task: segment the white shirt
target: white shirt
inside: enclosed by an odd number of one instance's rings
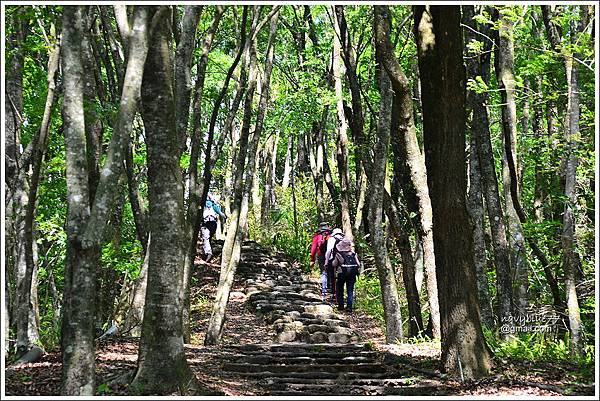
[[[332,252],[336,242],[336,240],[340,240],[345,237],[343,233],[337,233],[333,235],[332,235],[328,238],[327,245],[327,247],[325,257],[325,263],[326,267],[329,264]]]

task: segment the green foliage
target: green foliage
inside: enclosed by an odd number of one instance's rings
[[[492,331],[484,327],[484,333],[487,343],[494,354],[498,358],[512,358],[517,360],[573,363],[580,366],[580,372],[585,375],[592,373],[593,377],[593,367],[595,363],[595,349],[593,345],[586,345],[583,356],[577,357],[573,357],[570,352],[569,347],[570,339],[568,333],[562,338],[555,339],[553,335],[548,335],[542,332],[528,333],[520,333],[505,341],[500,340],[494,335]]]
[[[357,280],[355,285],[354,304],[354,308],[358,311],[365,313],[376,318],[382,326],[386,323],[385,322],[382,304],[381,287],[378,278],[376,274],[367,274],[360,276]]]

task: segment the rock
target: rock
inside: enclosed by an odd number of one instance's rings
[[[328,341],[328,337],[327,333],[321,332],[317,332],[310,335],[310,343],[323,343]]]
[[[338,327],[348,327],[348,323],[342,320],[334,319],[325,319],[324,322],[326,325],[333,328]]]
[[[338,343],[345,344],[349,342],[350,340],[350,335],[346,334],[338,333],[329,333],[328,338],[329,342],[334,343]]]
[[[329,305],[321,304],[319,305],[308,305],[304,306],[304,310],[308,313],[311,313],[315,315],[329,315],[333,313],[333,308]]]
[[[351,329],[350,329],[346,327],[338,326],[334,328],[334,329],[336,333],[348,335],[348,336],[352,336],[353,333]]]
[[[236,291],[232,291],[234,292],[230,292],[229,296],[229,300],[236,300],[245,301],[247,296],[242,292]]]
[[[295,331],[286,331],[279,333],[277,336],[277,342],[291,342],[295,340],[296,340],[297,334]]]
[[[315,315],[311,313],[303,312],[302,314],[301,312],[301,317],[307,319],[316,319],[316,317]]]
[[[291,316],[287,315],[284,315],[282,316],[274,322],[274,324],[281,323],[289,323],[294,321],[294,320]]]
[[[301,313],[297,311],[288,311],[290,312],[286,312],[286,315],[290,316],[293,320],[295,320],[301,317]]]
[[[275,326],[275,331],[277,332],[292,331],[301,331],[304,327],[302,323],[301,322],[293,321],[295,322],[276,323]]]
[[[312,324],[307,326],[307,330],[311,333],[322,332],[327,332],[331,331],[331,328],[325,325],[316,324]]]

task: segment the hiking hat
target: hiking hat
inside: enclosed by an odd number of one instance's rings
[[[349,239],[345,238],[341,240],[340,241],[337,246],[338,251],[343,252],[347,252],[352,251],[352,243]]]
[[[339,228],[335,228],[332,233],[332,235],[339,234],[343,234],[342,230]]]
[[[323,222],[319,223],[318,229],[321,230],[328,230],[329,228],[329,224],[326,222]]]

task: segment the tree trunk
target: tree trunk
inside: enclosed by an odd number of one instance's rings
[[[220,340],[225,320],[225,310],[228,302],[229,292],[239,260],[241,249],[241,234],[242,229],[239,222],[241,216],[244,193],[243,179],[245,166],[251,166],[250,161],[246,163],[252,111],[252,104],[256,87],[257,72],[256,57],[250,37],[246,45],[250,51],[246,54],[246,63],[249,67],[249,78],[244,107],[244,111],[241,131],[233,167],[233,200],[231,204],[231,210],[228,218],[227,233],[221,256],[221,271],[216,295],[211,316],[208,325],[205,341],[205,345],[216,345]],[[253,6],[253,16],[251,32],[255,30],[257,25],[259,10],[259,6]]]
[[[126,137],[130,132],[141,84],[141,77],[148,47],[146,33],[148,10],[144,7],[136,8],[133,33],[129,45],[130,50],[122,93],[113,133],[92,206],[89,200],[89,177],[87,169],[85,124],[83,106],[81,43],[85,10],[80,6],[64,7],[62,67],[65,98],[63,102],[63,114],[67,167],[68,214],[66,227],[67,235],[67,255],[63,302],[64,306],[61,334],[61,344],[63,356],[63,394],[68,395],[94,395],[94,346],[95,284],[100,245],[103,240],[105,228],[114,203],[112,197],[120,175],[125,153]]]
[[[131,336],[138,337],[141,335],[146,293],[148,278],[149,251],[146,249],[144,260],[140,270],[140,274],[133,287],[130,296],[131,299],[127,309],[127,314],[123,326],[122,333],[126,333]],[[149,232],[147,240],[147,244],[150,244],[151,240],[151,235]]]
[[[168,394],[174,391],[184,395],[194,393],[199,387],[187,363],[184,348],[182,328],[182,308],[180,296],[185,251],[182,178],[179,166],[179,144],[177,136],[174,93],[172,83],[171,27],[168,21],[171,11],[170,7],[163,6],[154,13],[153,21],[152,44],[144,69],[142,91],[142,115],[146,132],[146,143],[148,154],[148,179],[149,227],[152,237],[149,247],[148,274],[143,323],[139,349],[137,370],[130,387],[135,394]]]
[[[563,260],[565,275],[565,289],[567,296],[567,306],[569,318],[569,326],[571,334],[571,355],[579,356],[584,353],[584,342],[582,336],[582,327],[580,311],[576,288],[577,281],[578,257],[575,245],[575,227],[576,223],[575,206],[578,202],[576,185],[578,160],[577,153],[579,144],[580,128],[579,67],[574,58],[583,59],[579,53],[575,53],[564,62],[567,66],[567,78],[569,83],[568,106],[568,127],[565,139],[567,146],[567,155],[565,173],[565,196],[567,200],[563,216],[563,230],[562,234]],[[580,6],[581,17],[578,23],[572,20],[570,28],[571,32],[571,44],[576,46],[579,36],[584,30],[588,20],[587,6]],[[568,67],[570,63],[570,75]]]
[[[473,240],[466,206],[465,131],[465,74],[462,57],[463,44],[460,23],[460,8],[456,6],[414,6],[415,21],[414,32],[417,42],[418,57],[423,106],[424,148],[433,213],[434,241],[436,252],[436,269],[439,286],[442,351],[441,360],[442,370],[454,377],[476,378],[488,375],[492,365],[491,355],[483,336],[477,297],[476,274],[473,265]]]
[[[339,25],[336,18],[334,25],[336,32],[336,36],[334,39],[333,62],[333,71],[337,113],[338,120],[337,159],[337,164],[340,186],[340,201],[342,229],[348,239],[353,240],[352,223],[350,213],[349,181],[348,158],[348,138],[347,133],[348,125],[344,111],[342,77],[344,73],[341,63],[341,44],[339,38]],[[336,6],[332,6],[334,11]]]
[[[481,95],[474,92],[467,92],[467,113],[471,126],[469,161],[469,183],[468,202],[473,232],[474,246],[474,263],[477,279],[478,295],[482,322],[490,328],[494,327],[494,317],[490,299],[486,269],[487,265],[483,201],[483,177],[477,145],[476,137],[489,132],[489,128],[484,127],[488,123],[480,121],[483,117],[475,113],[486,113],[485,106]],[[471,40],[478,40],[473,31],[480,30],[474,19],[474,6],[462,6],[463,13],[462,18],[464,25],[472,29],[465,29],[465,50]],[[482,79],[488,80],[486,75],[482,71],[481,54],[471,55],[465,55],[467,62],[467,77],[474,80],[482,73]],[[490,42],[485,40],[484,50],[488,50]],[[494,182],[487,185],[494,185],[496,174],[492,171]],[[479,119],[478,124],[473,120]],[[479,132],[475,133],[476,128]],[[476,100],[478,104],[474,105]]]
[[[180,39],[177,44],[175,59],[175,90],[176,112],[177,132],[180,149],[180,153],[184,153],[186,146],[186,142],[190,103],[190,97],[192,89],[191,76],[191,68],[192,58],[196,43],[196,33],[203,6],[184,6],[181,33]],[[204,83],[204,74],[200,67],[203,63],[206,64],[207,54],[211,44],[209,40],[213,39],[210,34],[211,30],[204,44],[203,51],[200,60],[197,77],[197,82]],[[195,117],[199,119],[199,114]]]
[[[369,222],[371,229],[371,241],[382,293],[382,301],[386,326],[386,343],[392,343],[403,339],[402,319],[395,274],[388,255],[384,231],[382,227],[383,209],[383,197],[388,148],[389,148],[392,99],[393,95],[389,78],[384,70],[380,69],[380,86],[381,102],[377,132],[377,141],[375,147],[373,164],[369,184],[370,191],[369,206]],[[378,55],[378,60],[381,60],[381,55]]]
[[[512,311],[512,280],[510,254],[504,221],[504,216],[498,186],[498,181],[496,175],[494,157],[490,135],[487,105],[489,101],[488,93],[469,92],[468,99],[472,106],[471,132],[475,139],[483,183],[484,197],[492,235],[496,272],[496,287],[498,296],[497,313],[500,318],[511,315]],[[490,53],[493,43],[489,40],[485,40],[483,51],[476,60],[478,65],[469,64],[469,78],[474,80],[476,76],[481,76],[485,83],[489,85],[490,69]],[[484,26],[477,26],[473,18],[465,17],[466,22],[471,29],[482,30],[487,37],[490,31]],[[475,37],[470,29],[465,29],[467,41],[481,39]],[[465,11],[474,14],[473,10],[469,7],[465,7]]]
[[[65,270],[63,304],[63,317],[61,331],[61,349],[63,358],[62,383],[62,395],[93,395],[95,391],[94,353],[94,320],[95,274],[98,264],[97,254],[94,247],[83,247],[80,239],[90,216],[90,209],[86,153],[86,142],[83,103],[83,92],[81,50],[84,10],[81,6],[64,7],[63,16],[63,36],[62,67],[64,83],[63,118],[64,125],[68,210],[66,229],[67,235],[67,253]]]
[[[201,211],[203,203],[198,177],[198,163],[200,152],[202,134],[201,129],[201,108],[206,70],[208,63],[208,57],[223,11],[222,6],[217,6],[212,24],[203,43],[202,52],[197,68],[196,88],[194,96],[193,120],[190,159],[190,164],[188,170],[188,183],[187,210],[185,222],[186,244],[186,250],[183,275],[183,284],[181,288],[181,294],[183,305],[183,333],[185,342],[189,343],[191,334],[190,327],[190,280],[197,249],[197,242],[202,220]],[[239,55],[233,65],[229,70],[220,94],[227,90],[233,69],[237,66]],[[212,146],[212,137],[214,130],[214,124],[211,119],[212,124],[209,128],[209,138],[206,155],[210,155],[210,146]],[[186,119],[178,115],[178,130],[187,129],[187,112]],[[185,149],[185,132],[179,132],[180,149]],[[224,95],[220,95],[213,109],[213,115],[219,109]],[[211,166],[210,159],[205,157],[205,169]],[[188,102],[184,105],[189,108],[189,90],[186,94]],[[194,31],[199,21],[194,17]],[[190,24],[184,31],[190,30]],[[180,103],[180,99],[176,98],[176,103]],[[189,68],[184,71],[189,74]],[[181,79],[188,80],[182,76]],[[182,106],[178,105],[177,110]],[[189,15],[187,19],[192,19]],[[193,42],[189,45],[193,47]]]
[[[512,157],[512,162],[517,172],[516,140],[517,128],[514,69],[514,45],[512,35],[513,23],[503,16],[500,20],[500,26],[497,36],[497,44],[495,56],[495,67],[498,84],[501,96],[502,110],[502,127],[506,150],[510,146],[510,153],[505,151],[503,165],[503,182],[505,190],[505,197],[506,213],[509,229],[509,240],[511,251],[511,264],[513,269],[512,274],[514,278],[510,291],[514,287],[520,299],[513,298],[512,308],[518,308],[519,313],[524,313],[524,309],[527,305],[528,264],[524,240],[523,230],[510,193],[511,182],[514,178],[518,187],[518,177],[512,178],[509,171],[507,158]],[[521,192],[518,188],[517,193]]]
[[[282,188],[287,189],[290,183],[290,179],[292,168],[292,155],[293,135],[290,135],[288,138],[287,148],[286,153],[284,165],[284,171],[282,181]]]
[[[271,222],[270,213],[276,204],[275,191],[276,179],[275,181],[276,173],[276,164],[277,150],[279,139],[279,131],[278,129],[271,135],[266,142],[265,146],[264,175],[265,173],[264,182],[264,191],[262,199],[261,223],[264,228]]]
[[[383,65],[391,79],[395,94],[398,98],[397,132],[392,133],[399,138],[393,138],[400,157],[404,160],[410,173],[411,183],[418,202],[420,221],[420,236],[422,240],[424,252],[424,262],[433,333],[434,338],[440,338],[440,322],[437,283],[435,269],[435,259],[433,238],[432,215],[425,163],[418,145],[413,117],[413,111],[411,94],[409,82],[395,57],[390,39],[389,40],[388,12],[387,7],[376,7],[377,35],[376,43],[377,49],[381,54]]]

